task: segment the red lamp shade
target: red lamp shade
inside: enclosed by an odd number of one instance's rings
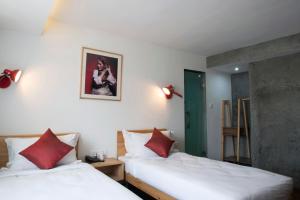
[[[162,90],[164,93],[167,99],[171,99],[173,96],[173,94],[178,95],[176,96],[182,97],[182,95],[174,90],[174,86],[173,85],[169,85],[163,88],[162,89]]]
[[[22,72],[23,71],[16,69],[18,70],[12,70],[14,71],[6,69],[4,70],[4,74],[8,75],[12,81],[17,82],[18,82],[21,76]]]
[[[21,70],[13,70],[5,69],[1,75],[0,73],[0,88],[6,88],[10,86],[11,82],[11,81],[16,82],[18,82],[21,76],[22,72]]]
[[[170,88],[171,85],[168,86],[161,89],[163,90],[163,91],[167,99],[168,99],[172,98],[173,94],[171,91],[171,86]]]
[[[11,83],[11,82],[10,78],[4,75],[2,76],[0,76],[0,88],[4,88],[2,89],[9,87]]]

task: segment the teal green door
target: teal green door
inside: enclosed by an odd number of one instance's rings
[[[185,152],[197,156],[206,156],[206,113],[205,90],[205,73],[203,72],[188,70],[184,70],[184,91],[185,113]]]

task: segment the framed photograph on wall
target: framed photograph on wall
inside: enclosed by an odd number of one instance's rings
[[[122,59],[122,55],[114,53],[99,50],[83,47],[82,50],[81,75],[81,81],[80,98],[92,99],[109,100],[116,100],[120,101],[121,99]]]

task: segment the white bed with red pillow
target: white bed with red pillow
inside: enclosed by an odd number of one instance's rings
[[[78,139],[78,134],[72,134],[56,137],[49,128],[41,137],[27,138],[15,138],[13,137],[5,139],[7,145],[9,161],[6,168],[0,169],[0,199],[3,200],[64,200],[68,199],[77,200],[83,200],[87,199],[92,200],[106,199],[119,200],[134,200],[141,199],[120,184],[94,168],[90,165],[77,160],[75,147]]]
[[[20,154],[20,152],[21,152],[35,143],[41,138],[39,137],[30,137],[26,138],[16,137],[7,137],[5,140],[8,152],[8,161],[6,165],[9,169],[16,170],[38,169],[40,169],[36,165]],[[73,149],[65,155],[62,159],[58,161],[56,165],[60,165],[69,164],[75,161],[77,161],[76,150],[75,148],[77,144],[79,136],[80,135],[76,133],[72,133],[72,134],[61,135],[56,137],[60,140],[60,141],[72,147],[73,147]],[[49,128],[44,134],[51,132],[52,132]]]
[[[92,167],[88,164],[79,162],[60,166],[55,168],[46,170],[35,169],[27,170],[12,170],[4,169],[0,170],[0,199],[3,200],[77,200],[97,200],[101,199],[122,200],[136,200],[140,198],[117,182]]]
[[[162,149],[166,148],[165,142],[160,143],[156,140],[155,148],[156,154],[149,154],[141,153],[149,150],[147,143],[153,138],[152,133],[140,134],[123,130],[123,134],[126,151],[124,156],[118,158],[125,162],[125,171],[135,178],[177,199],[193,200],[197,199],[216,200],[287,200],[292,192],[293,184],[292,179],[288,177],[255,168],[238,165],[206,158],[193,156],[185,153],[177,152],[171,152],[169,156],[164,158],[159,155]]]

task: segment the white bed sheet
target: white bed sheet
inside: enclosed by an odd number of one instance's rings
[[[167,158],[142,158],[120,157],[125,163],[125,168],[126,172],[162,191],[178,199],[194,200],[198,199],[209,200],[276,200],[287,199],[292,189],[293,184],[291,178],[266,171],[255,168],[236,165],[230,163],[213,160],[201,157],[192,156],[185,153],[174,153]]]
[[[84,163],[75,163],[73,164],[65,165],[49,170],[30,170],[18,171],[3,169],[0,170],[0,199],[3,200],[79,200],[97,200],[101,199],[126,200],[136,200],[140,198],[115,181],[111,179],[88,164]]]

